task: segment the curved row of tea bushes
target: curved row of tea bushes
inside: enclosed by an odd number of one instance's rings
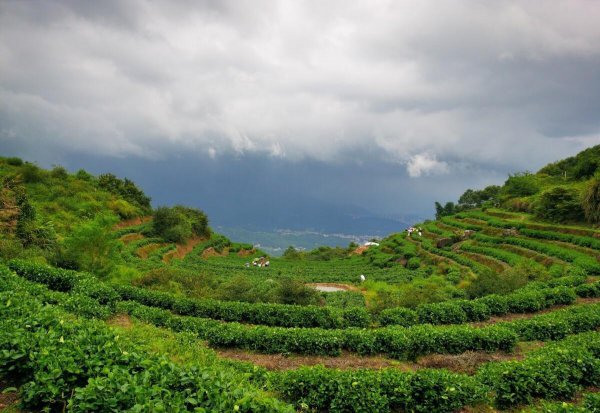
[[[479,274],[489,271],[489,268],[486,266],[468,258],[463,255],[454,252],[450,250],[447,250],[435,247],[430,241],[425,239],[421,239],[420,244],[422,248],[431,253],[440,256],[447,258],[459,264],[470,268],[474,273]]]
[[[499,228],[508,229],[514,228],[518,229],[520,234],[532,238],[561,241],[584,247],[600,250],[600,240],[591,236],[585,236],[562,232],[554,230],[543,230],[531,228],[532,224],[521,222],[509,221],[511,222],[504,221],[494,218],[482,213],[470,213],[457,214],[458,217],[475,217],[478,219],[484,220],[488,225]]]
[[[228,321],[242,322],[267,326],[336,328],[353,327],[368,327],[371,322],[369,314],[365,308],[354,307],[347,309],[338,309],[330,307],[306,306],[262,303],[252,303],[191,299],[166,293],[128,286],[107,286],[88,274],[41,265],[20,260],[9,261],[9,267],[19,275],[31,281],[47,285],[50,289],[65,292],[76,292],[88,295],[104,304],[113,305],[116,301],[123,300],[137,301],[143,304],[171,310],[178,314]]]
[[[463,326],[436,326],[426,325],[410,328],[393,327],[373,330],[365,329],[352,329],[288,328],[257,326],[253,327],[237,323],[226,323],[203,318],[177,316],[166,310],[145,306],[135,302],[123,302],[118,304],[117,309],[143,321],[178,331],[192,331],[215,347],[234,347],[266,353],[293,353],[337,356],[344,349],[362,354],[386,353],[397,359],[413,359],[421,355],[436,353],[461,353],[468,350],[479,351],[512,351],[517,341],[517,335],[508,328],[493,326],[478,328]]]
[[[577,406],[571,403],[561,402],[545,402],[541,404],[541,406],[534,407],[523,410],[522,413],[600,413],[600,394],[596,393],[588,393],[583,395],[583,400]]]
[[[597,282],[584,284],[576,287],[576,294],[583,298],[596,298],[600,297],[600,281]]]
[[[277,374],[274,379],[274,385],[286,400],[292,401],[299,410],[339,413],[344,412],[369,413],[375,412],[382,413],[394,412],[437,413],[457,412],[466,406],[476,405],[486,400],[486,388],[473,378],[463,374],[456,374],[443,370],[421,370],[414,373],[405,373],[396,369],[368,370],[341,370],[329,369],[320,367],[306,367]]]
[[[124,343],[100,321],[79,320],[53,307],[45,306],[30,294],[22,292],[1,292],[0,299],[0,377],[19,386],[22,407],[30,411],[101,412],[116,411],[232,411],[255,412],[294,412],[290,406],[249,386],[242,375],[236,375],[211,367],[177,365],[165,357],[147,355],[130,343]]]
[[[177,316],[167,310],[143,305],[133,301],[127,301],[117,304],[117,311],[129,314],[133,317],[160,327],[168,328],[174,331],[188,331],[197,334],[199,338],[207,340],[211,346],[220,347],[237,347],[267,353],[292,353],[326,355],[339,355],[342,343],[339,332],[344,330],[331,330],[315,328],[307,329],[257,326],[253,327],[233,322],[222,322],[211,319],[188,316]]]
[[[511,266],[515,266],[524,261],[524,257],[517,254],[500,249],[478,245],[464,243],[460,245],[460,249],[467,252],[471,252],[487,256],[506,263]]]
[[[552,344],[533,352],[523,361],[514,361],[490,363],[481,367],[476,376],[479,381],[486,385],[493,391],[495,404],[500,408],[506,408],[521,404],[531,403],[535,398],[552,399],[570,399],[584,387],[600,385],[600,333],[594,332],[570,337],[558,343]]]
[[[519,290],[507,295],[489,295],[475,300],[456,300],[437,303],[421,304],[414,310],[401,307],[383,310],[380,314],[378,319],[381,325],[396,325],[409,326],[419,324],[457,324],[487,320],[492,316],[498,316],[513,313],[520,313],[535,312],[556,305],[562,304],[567,305],[576,302],[578,289],[571,287],[561,286],[536,289],[532,287]]]
[[[509,408],[524,403],[530,403],[536,398],[558,399],[571,398],[585,386],[598,386],[600,382],[600,333],[593,332],[573,336],[535,351],[522,361],[494,362],[484,364],[474,376],[452,373],[442,369],[431,370],[427,369],[412,373],[402,372],[396,369],[368,370],[340,370],[321,367],[308,367],[273,374],[273,386],[299,409],[337,413],[346,412],[390,412],[394,411],[440,413],[462,411],[466,408],[491,403],[501,408]],[[589,405],[594,406],[597,402],[597,398],[589,398]]]
[[[534,340],[543,341],[559,340],[569,335],[594,330],[600,327],[600,304],[586,305],[578,306],[540,315],[527,319],[516,320],[509,322],[498,323],[497,325],[510,329],[518,335],[520,340],[525,341],[530,341]]]
[[[87,273],[50,267],[45,265],[19,260],[10,260],[7,265],[10,269],[20,276],[32,282],[42,284],[54,291],[76,293],[86,295],[97,300],[103,305],[113,306],[120,298],[116,291],[111,287],[99,281],[92,275]]]
[[[167,293],[127,286],[114,286],[115,289],[123,300],[135,301],[145,305],[171,310],[177,314],[226,321],[242,322],[259,325],[289,327],[316,327],[325,328],[368,327],[371,322],[369,314],[365,308],[355,307],[343,310],[330,307],[306,306],[264,303],[252,303],[209,300],[201,300],[179,297]]]
[[[554,340],[571,334],[600,328],[600,304],[575,306],[525,319],[479,327],[465,325],[447,326],[420,325],[407,328],[401,327],[388,327],[377,329],[354,329],[288,328],[257,326],[220,322],[211,319],[177,316],[167,310],[145,306],[135,302],[120,302],[117,307],[118,311],[127,313],[140,320],[177,331],[191,331],[214,347],[234,347],[266,353],[293,353],[338,356],[343,349],[361,354],[387,354],[395,359],[408,360],[431,353],[459,354],[466,351],[511,351],[519,340]]]
[[[495,237],[479,233],[475,233],[472,238],[479,241],[495,244],[509,244],[518,246],[569,262],[585,270],[589,273],[595,275],[600,274],[600,263],[593,257],[575,250],[564,248],[550,243],[546,243],[530,239],[522,238],[511,236],[499,237]]]
[[[6,266],[0,265],[0,291],[15,291],[26,292],[35,296],[40,302],[57,306],[71,313],[87,318],[107,319],[113,314],[114,308],[104,305],[96,299],[88,295],[78,292],[67,293],[58,291],[52,291],[46,286],[42,284],[32,282],[15,274]]]

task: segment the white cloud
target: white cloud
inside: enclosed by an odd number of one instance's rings
[[[366,149],[380,153],[383,161],[407,163],[410,176],[447,172],[455,162],[506,163],[520,167],[532,161],[553,159],[600,139],[596,109],[600,103],[600,56],[600,2],[566,0],[540,3],[512,1],[483,2],[467,0],[453,2],[368,0],[353,2],[280,1],[148,2],[133,0],[129,2],[2,2],[0,13],[0,141],[17,134],[26,144],[45,144],[69,150],[120,156],[161,157],[168,153],[208,147],[208,155],[255,153],[294,160],[308,158],[329,162],[345,160],[348,153],[361,154]]]
[[[435,156],[427,153],[423,153],[412,156],[407,163],[407,171],[410,177],[419,177],[423,175],[446,174],[449,172],[449,167],[447,163],[442,161],[438,161]]]

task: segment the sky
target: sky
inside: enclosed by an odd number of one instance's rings
[[[61,164],[73,170],[83,167],[97,173],[110,171],[134,179],[153,197],[155,204],[187,203],[205,209],[217,224],[236,225],[269,221],[274,226],[294,217],[302,227],[319,220],[319,210],[355,216],[373,216],[404,220],[433,215],[433,201],[455,200],[465,189],[503,183],[508,173],[533,170],[600,142],[600,2],[589,0],[475,1],[294,0],[116,1],[6,1],[0,1],[0,154],[21,156],[44,166]]]

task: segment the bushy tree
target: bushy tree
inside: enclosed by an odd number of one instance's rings
[[[296,260],[301,258],[302,256],[301,252],[296,249],[295,247],[291,246],[290,246],[284,251],[283,256],[283,258],[292,260]]]
[[[55,166],[54,166],[50,173],[51,177],[56,179],[63,180],[67,179],[68,177],[68,172],[63,166],[57,165]]]
[[[15,157],[10,157],[6,159],[7,164],[14,166],[22,166],[24,162],[23,161],[21,158]]]
[[[435,202],[436,215],[436,219],[440,219],[442,217],[454,214],[456,211],[457,213],[456,208],[454,203],[452,202],[447,202],[443,207],[439,202]]]
[[[567,180],[580,179],[587,179],[593,176],[600,167],[600,144],[580,152],[575,156],[547,165],[539,171],[541,173],[553,176],[564,176]]]
[[[35,209],[28,199],[25,188],[16,188],[16,202],[19,209],[15,234],[25,248],[36,246],[45,249],[50,249],[54,247],[56,242],[56,236],[53,225],[49,222],[45,223],[39,222]]]
[[[517,173],[513,175],[509,175],[509,177],[504,185],[503,192],[508,195],[517,197],[528,196],[536,194],[540,189],[535,175],[534,175],[529,172],[524,172],[522,173]]]
[[[209,236],[208,220],[205,214],[201,210],[180,206],[170,207],[160,207],[154,212],[153,227],[154,233],[167,241],[174,242],[183,242],[193,236]]]
[[[462,209],[468,208],[479,207],[488,202],[497,203],[497,198],[500,192],[501,187],[496,185],[492,185],[487,187],[482,190],[477,190],[469,189],[464,192],[461,196],[458,201],[459,207]]]
[[[277,291],[278,299],[279,302],[285,304],[293,304],[304,305],[315,304],[318,302],[319,296],[318,292],[314,289],[306,286],[304,283],[299,280],[285,277],[281,279],[279,287]]]
[[[78,179],[86,181],[91,181],[93,178],[93,176],[89,173],[83,169],[79,169],[81,170],[78,170],[75,176]]]
[[[543,192],[539,198],[535,212],[537,217],[551,221],[560,223],[572,221],[581,221],[584,217],[584,210],[581,203],[579,193],[576,189],[567,187],[559,186]]]
[[[590,181],[584,193],[582,204],[585,216],[588,222],[593,223],[600,223],[600,179],[597,178]]]
[[[98,186],[103,189],[120,196],[129,202],[139,207],[146,212],[150,212],[151,208],[150,202],[151,198],[145,195],[143,191],[136,186],[134,182],[126,178],[121,180],[112,174],[103,174],[98,177]]]
[[[120,243],[112,234],[111,229],[116,220],[113,216],[101,215],[90,221],[85,222],[76,227],[63,242],[61,256],[58,261],[68,263],[77,269],[91,272],[103,276],[107,275],[114,267],[117,262],[118,262]]]
[[[44,177],[44,171],[37,166],[31,163],[25,162],[21,168],[21,173],[23,180],[23,182],[28,183],[37,183],[43,181]]]
[[[471,298],[479,297],[490,294],[507,294],[526,285],[529,281],[541,280],[545,279],[549,276],[547,270],[536,262],[527,260],[522,262],[511,268],[499,273],[488,271],[482,273],[467,287],[466,291]]]

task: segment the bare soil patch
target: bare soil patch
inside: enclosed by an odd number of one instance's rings
[[[251,255],[255,253],[256,251],[254,248],[253,249],[245,250],[247,249],[242,249],[236,254],[240,257],[246,257]]]
[[[533,342],[529,343],[520,343],[514,353],[495,352],[491,353],[471,351],[456,355],[442,354],[436,354],[420,357],[416,362],[393,360],[380,355],[368,356],[361,356],[357,354],[345,351],[338,357],[328,356],[313,356],[270,354],[261,354],[239,349],[225,349],[217,350],[218,355],[223,358],[245,361],[264,367],[270,370],[283,370],[296,369],[303,366],[323,365],[328,368],[347,369],[354,369],[365,368],[372,369],[393,368],[401,371],[408,372],[426,368],[444,368],[458,373],[475,374],[478,368],[483,364],[496,361],[521,360],[526,357],[527,352],[540,347],[544,343]]]
[[[440,369],[442,368],[457,372],[469,374],[474,374],[481,365],[485,363],[498,361],[519,360],[524,359],[524,354],[518,352],[512,353],[491,353],[468,351],[459,355],[438,354],[434,354],[419,358],[416,364],[421,368],[431,368]]]
[[[229,248],[224,248],[222,252],[219,253],[219,252],[212,247],[209,247],[202,252],[201,257],[203,259],[207,259],[211,257],[227,256],[229,253]]]
[[[147,259],[150,254],[158,249],[163,247],[167,245],[166,243],[156,243],[152,244],[149,244],[139,248],[136,252],[137,256],[143,259]]]
[[[114,226],[113,229],[121,229],[139,225],[149,222],[152,220],[152,216],[145,216],[143,217],[138,217],[126,220],[121,221]]]
[[[551,312],[569,307],[580,304],[594,304],[600,302],[600,298],[578,298],[574,304],[568,305],[557,305],[544,309],[540,311],[529,313],[513,313],[500,316],[493,317],[486,321],[469,323],[469,325],[476,327],[480,327],[501,322],[505,322],[517,320],[522,319],[528,319],[533,317],[539,315]]]
[[[139,240],[145,238],[142,234],[136,233],[130,233],[132,234],[127,234],[121,237],[120,239],[123,243],[128,244],[134,241]]]
[[[206,240],[206,238],[202,237],[195,237],[190,239],[183,243],[176,244],[176,249],[168,252],[163,256],[163,262],[168,263],[174,258],[183,259],[187,255],[193,250],[195,246]]]
[[[3,391],[11,386],[5,382],[0,382],[0,411],[8,407],[15,405],[19,400],[19,394],[16,392],[12,392],[12,391],[4,393]]]
[[[127,329],[132,328],[134,325],[132,320],[130,316],[126,314],[117,314],[105,322],[109,325],[116,327],[121,327]]]
[[[334,288],[339,290],[348,291],[355,291],[360,292],[361,290],[357,287],[353,285],[348,284],[330,283],[307,283],[306,286],[311,287],[317,289],[320,287],[330,288]]]
[[[461,254],[465,256],[490,268],[496,272],[501,272],[505,270],[510,268],[510,266],[503,262],[484,255],[470,252],[461,251]]]
[[[369,249],[369,247],[368,245],[364,245],[358,247],[353,251],[349,254],[352,255],[360,255],[365,251]]]
[[[419,368],[414,363],[408,362],[401,362],[380,356],[360,356],[356,354],[348,352],[343,352],[339,357],[292,355],[288,356],[280,354],[261,354],[235,349],[226,349],[217,351],[220,357],[244,361],[248,361],[271,370],[283,370],[294,369],[305,366],[323,365],[328,368],[350,369],[363,368],[377,369],[386,368],[396,368],[402,371],[411,371]]]

